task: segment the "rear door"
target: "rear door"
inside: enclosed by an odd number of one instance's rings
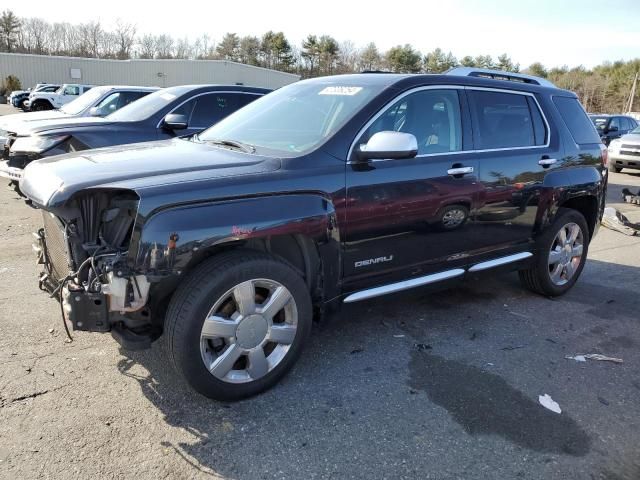
[[[518,249],[531,240],[537,222],[538,208],[545,175],[560,166],[562,157],[561,145],[558,136],[551,135],[549,122],[545,116],[534,94],[507,90],[467,87],[467,93],[471,114],[475,152],[471,157],[479,163],[480,203],[471,220],[474,227],[474,247],[488,251],[506,249]]]

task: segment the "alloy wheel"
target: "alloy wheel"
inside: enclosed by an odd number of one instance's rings
[[[548,257],[549,273],[551,280],[554,284],[560,286],[565,284],[572,279],[579,267],[582,260],[584,245],[584,237],[580,226],[575,223],[568,223],[562,227],[556,235],[550,249]]]
[[[217,300],[205,318],[200,337],[201,356],[207,370],[218,379],[230,383],[242,383],[251,382],[263,377],[280,364],[287,354],[296,336],[298,321],[298,315],[295,300],[288,289],[276,281],[265,279],[253,279],[241,283],[229,290]]]

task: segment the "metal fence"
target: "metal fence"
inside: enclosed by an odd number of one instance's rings
[[[117,60],[21,54],[0,53],[0,78],[4,79],[9,75],[14,75],[20,80],[23,88],[31,87],[37,83],[78,83],[94,85],[132,85],[165,87],[189,84],[239,84],[269,88],[278,88],[301,79],[298,75],[222,60],[143,59]]]

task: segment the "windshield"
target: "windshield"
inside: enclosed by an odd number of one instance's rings
[[[138,100],[127,105],[106,117],[110,120],[117,121],[141,121],[146,119],[155,114],[162,109],[189,90],[189,87],[171,87],[154,92]]]
[[[255,147],[258,151],[262,148],[284,156],[296,156],[312,151],[330,137],[358,112],[358,110],[383,88],[382,86],[342,86],[336,81],[326,82],[301,82],[284,87],[253,102],[222,120],[199,135],[197,140],[206,141],[230,141],[241,142]]]
[[[603,116],[590,116],[590,118],[598,130],[599,129],[603,129],[609,119],[609,117]]]
[[[640,126],[637,127],[628,133],[636,134],[640,134]]]
[[[63,106],[60,110],[65,113],[71,115],[77,115],[89,107],[93,106],[104,94],[111,89],[108,87],[96,87],[81,95],[76,99]]]

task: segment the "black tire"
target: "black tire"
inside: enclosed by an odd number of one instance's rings
[[[442,208],[438,213],[436,226],[439,230],[446,231],[454,230],[463,226],[466,222],[468,218],[469,214],[469,209],[463,205],[456,204],[454,205],[448,205]],[[452,223],[451,221],[447,222],[446,219],[446,214],[456,213],[460,216],[462,216],[462,219]]]
[[[608,166],[609,171],[616,173],[620,173],[622,169],[621,167],[617,167],[612,163],[610,162]]]
[[[538,238],[536,244],[536,255],[533,266],[519,271],[519,277],[523,285],[530,290],[539,294],[553,297],[562,295],[571,289],[579,277],[584,267],[588,253],[589,239],[589,231],[587,223],[583,215],[576,210],[561,208],[558,212],[555,220]],[[571,278],[564,285],[557,285],[552,281],[549,269],[549,253],[559,230],[569,223],[574,223],[579,226],[583,237],[583,249],[579,264]]]
[[[25,100],[20,101],[18,107],[19,108],[24,111],[26,111],[28,110],[25,105],[25,103],[27,100],[28,99],[23,99]]]
[[[44,111],[53,109],[52,105],[48,102],[44,101],[37,101],[31,106],[30,110],[33,111]]]
[[[240,250],[215,256],[205,261],[190,273],[173,295],[167,312],[164,331],[171,360],[174,366],[194,390],[212,399],[227,401],[233,401],[252,396],[264,391],[276,384],[294,364],[310,334],[312,322],[312,303],[306,283],[294,269],[270,255],[256,251]],[[294,339],[286,354],[274,368],[261,378],[243,383],[229,383],[214,376],[207,368],[201,355],[200,336],[206,315],[218,300],[238,284],[258,277],[275,281],[286,287],[292,295],[297,311],[297,328]]]

